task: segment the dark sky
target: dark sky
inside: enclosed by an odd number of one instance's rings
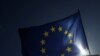
[[[80,11],[84,27],[88,42],[89,47],[92,54],[100,54],[100,0],[26,0],[28,1],[24,0],[23,1],[21,0],[4,0],[0,2],[1,7],[0,8],[1,12],[0,13],[0,56],[22,56],[21,53],[21,46],[20,39],[18,33],[18,28],[22,28],[27,27],[39,25],[54,21],[58,20],[73,14],[76,12],[77,12],[77,8],[80,8]]]

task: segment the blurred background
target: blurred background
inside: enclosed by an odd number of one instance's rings
[[[87,38],[88,43],[90,50],[91,53],[94,54],[100,54],[100,42],[99,44],[100,40],[100,0],[1,0],[0,5],[1,5],[0,8],[0,12],[1,10],[0,15],[0,56],[22,56],[21,51],[21,45],[20,38],[18,32],[18,28],[22,28],[27,27],[35,26],[51,22],[62,19],[65,17],[69,16],[77,12],[77,8],[81,9],[80,10],[82,20],[85,31]]]

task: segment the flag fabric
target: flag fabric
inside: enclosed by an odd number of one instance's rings
[[[89,51],[87,42],[83,27],[80,15],[80,13],[78,12],[70,16],[60,20],[53,22],[38,26],[35,26],[27,28],[20,28],[19,31],[20,36],[21,40],[22,52],[23,56],[72,56],[85,55],[90,52],[87,51]]]

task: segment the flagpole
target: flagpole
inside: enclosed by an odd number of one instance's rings
[[[86,35],[85,36],[86,42],[88,47],[89,53],[90,56],[91,54],[89,47],[87,40]],[[80,16],[80,18],[81,18],[80,11],[80,9],[78,7],[77,9]],[[82,18],[81,21],[82,25],[83,25],[82,20]],[[84,28],[83,30],[84,34],[85,34]],[[81,27],[83,28],[83,26]]]

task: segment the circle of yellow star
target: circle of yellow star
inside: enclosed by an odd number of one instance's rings
[[[45,45],[45,40],[42,39],[40,42],[42,45]]]
[[[59,25],[58,31],[61,32],[62,31],[62,27],[60,26]]]
[[[53,32],[55,32],[55,27],[52,26],[50,30]]]
[[[71,52],[72,50],[72,48],[68,47],[67,46],[66,51]]]
[[[46,49],[44,48],[43,48],[40,50],[42,54],[46,53]]]
[[[46,37],[47,37],[49,33],[46,31],[44,33],[45,38]]]

